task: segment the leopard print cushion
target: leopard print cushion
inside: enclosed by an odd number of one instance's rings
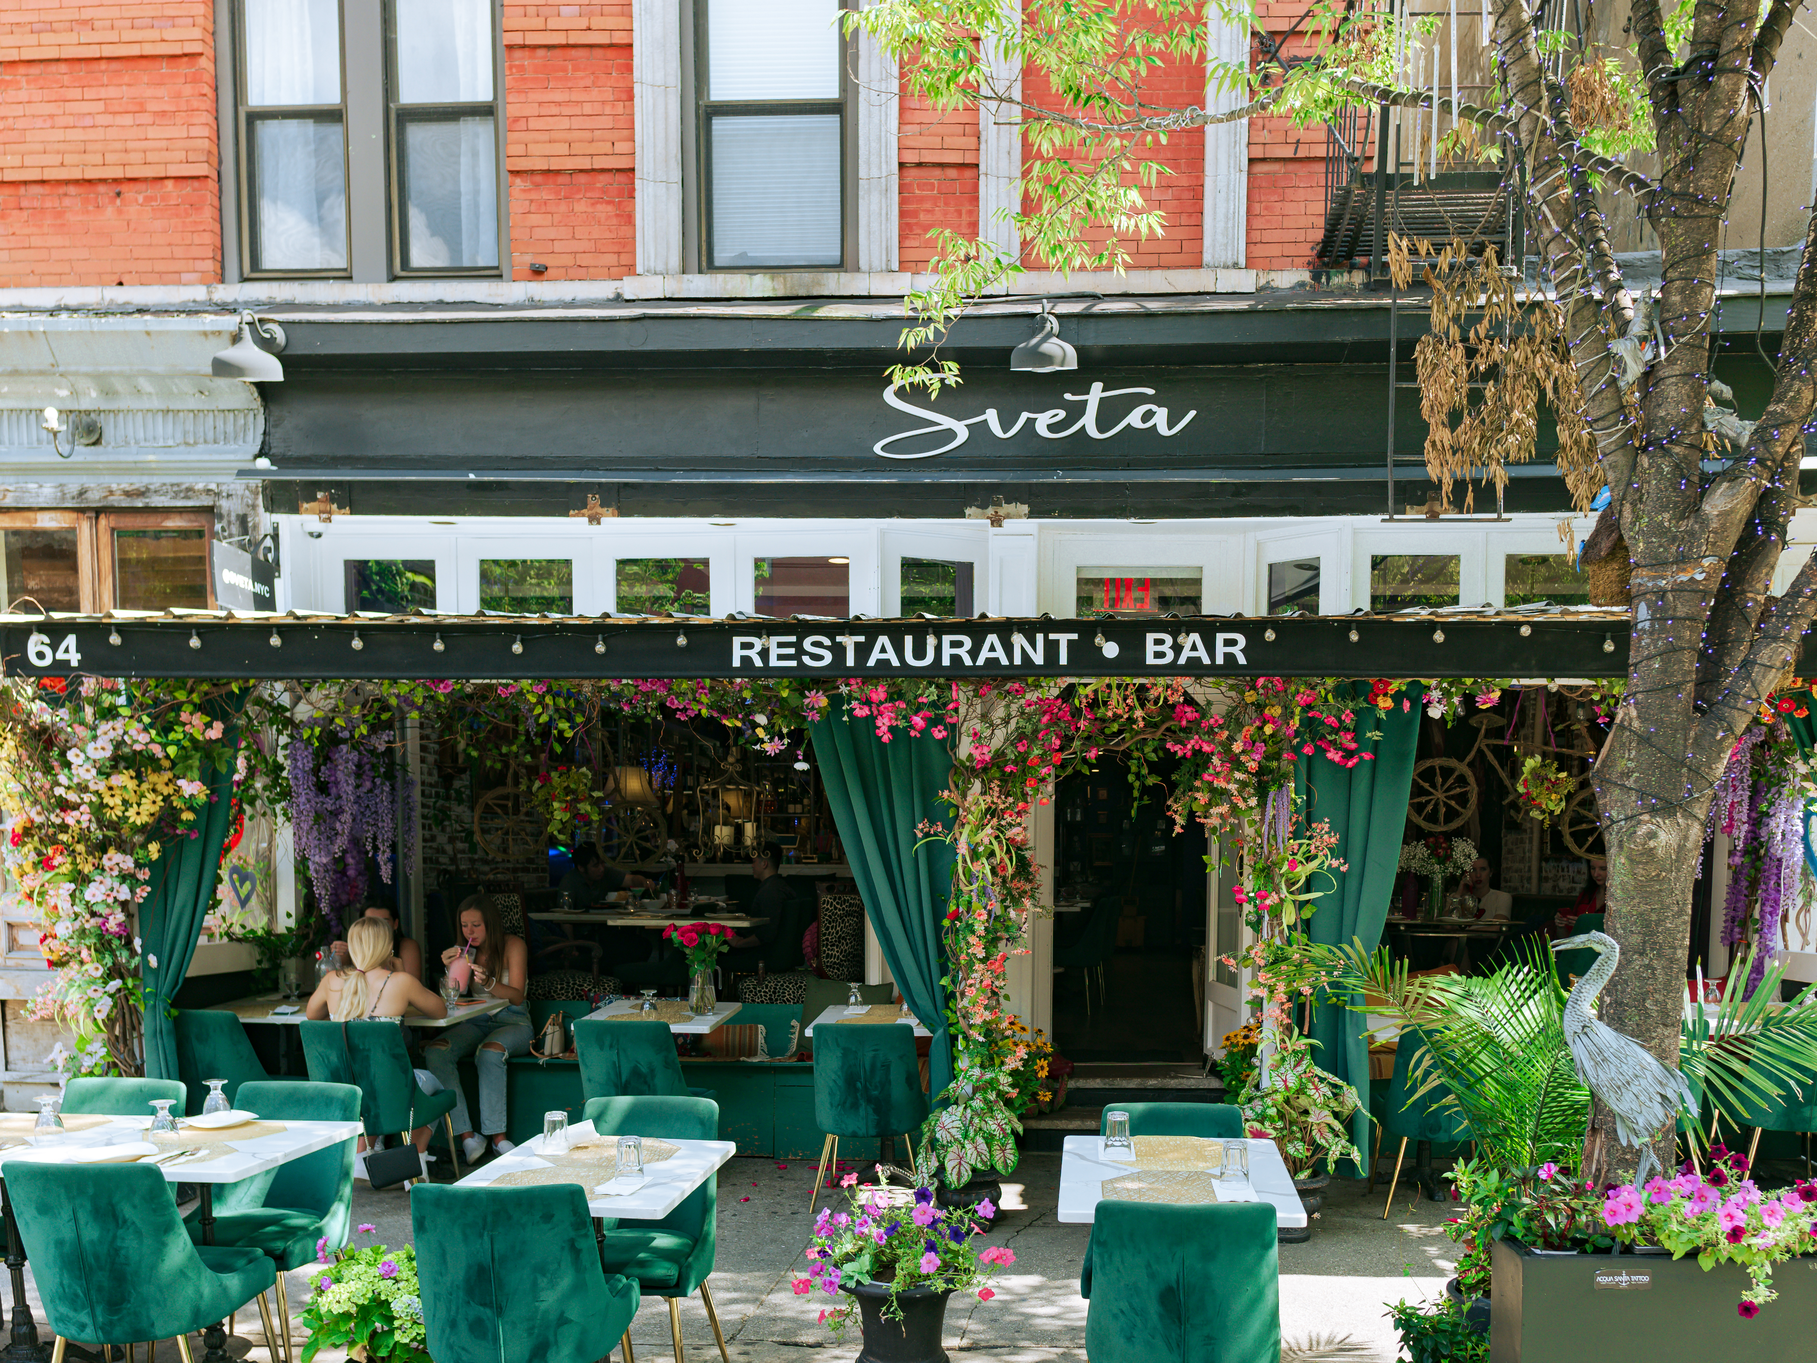
[[[862,979],[864,970],[864,908],[861,898],[855,894],[829,893],[821,896],[818,907],[819,945],[818,972],[823,978],[849,981]]]
[[[596,994],[622,995],[625,988],[619,979],[603,974],[596,977],[588,971],[556,970],[532,975],[526,989],[527,999],[549,1001],[570,1001],[585,1000]]]
[[[739,998],[742,1003],[753,1004],[765,1003],[802,1005],[805,1001],[807,981],[811,976],[805,970],[763,976],[750,976],[739,980]]]

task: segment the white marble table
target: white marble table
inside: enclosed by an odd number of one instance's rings
[[[1135,1164],[1106,1161],[1102,1158],[1103,1144],[1100,1135],[1065,1136],[1057,1217],[1061,1223],[1089,1224],[1094,1221],[1102,1183],[1135,1172]],[[1278,1227],[1287,1228],[1305,1227],[1309,1220],[1279,1152],[1270,1140],[1248,1139],[1250,1184],[1258,1200],[1275,1205]]]
[[[599,1218],[608,1217],[637,1220],[658,1220],[670,1214],[735,1154],[734,1142],[690,1140],[665,1137],[644,1137],[646,1141],[659,1138],[679,1149],[669,1160],[644,1163],[644,1184],[625,1195],[605,1195],[596,1191],[603,1183],[586,1187],[590,1215]],[[515,1170],[550,1167],[550,1161],[539,1157],[545,1137],[538,1136],[460,1179],[456,1187],[485,1187],[502,1175]],[[591,1122],[581,1122],[569,1126],[570,1139],[595,1134]]]
[[[705,1035],[723,1025],[742,1008],[742,1002],[729,1000],[718,1003],[713,1013],[697,1017],[691,1016],[682,1021],[668,1023],[672,1034],[689,1035]],[[581,1020],[602,1020],[618,1016],[638,1014],[642,999],[622,999],[601,1007]]]
[[[848,1014],[849,1004],[836,1004],[826,1009],[811,1022],[805,1030],[804,1036],[812,1037],[816,1026],[827,1024],[840,1024]],[[900,1025],[913,1025],[914,1033],[917,1037],[930,1037],[932,1033],[911,1015],[903,1015],[899,1020]],[[855,1011],[860,1014],[868,1010],[871,1005],[864,1005]],[[889,1024],[867,1024],[850,1024],[851,1025],[891,1025]]]
[[[193,1183],[199,1186],[200,1202],[198,1222],[204,1244],[214,1244],[213,1190],[216,1185],[234,1183],[362,1134],[359,1121],[305,1121],[282,1119],[285,1130],[242,1141],[228,1141],[201,1147],[210,1157],[168,1162],[158,1165],[168,1183]],[[141,1142],[152,1115],[149,1107],[143,1116],[120,1117],[102,1126],[67,1133],[57,1144],[48,1146],[19,1146],[0,1152],[0,1181],[9,1165],[24,1162],[74,1164],[77,1151]],[[207,1351],[203,1363],[227,1363],[225,1323],[214,1323],[202,1332]],[[14,1273],[14,1304],[22,1302],[22,1274]],[[190,1148],[180,1137],[169,1149],[173,1150]]]
[[[246,1025],[268,1024],[294,1027],[307,1020],[304,1012],[307,996],[291,1003],[278,994],[237,1000],[214,1006],[209,1010],[232,1012]],[[446,1018],[434,1018],[415,1013],[406,1014],[401,1020],[408,1026],[426,1029],[443,1029],[499,1012],[510,1005],[509,1001],[494,997],[462,999],[451,1005]],[[296,1012],[273,1013],[274,1008],[295,1006]]]

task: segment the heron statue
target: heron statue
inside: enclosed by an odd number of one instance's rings
[[[1642,1150],[1636,1185],[1642,1184],[1658,1167],[1649,1144],[1655,1135],[1682,1110],[1697,1111],[1698,1100],[1682,1074],[1665,1066],[1634,1039],[1618,1032],[1593,1016],[1590,1007],[1616,971],[1621,953],[1615,940],[1598,930],[1552,942],[1553,952],[1582,947],[1595,951],[1599,958],[1571,989],[1563,1014],[1563,1030],[1579,1078],[1614,1116],[1617,1135],[1622,1144]]]

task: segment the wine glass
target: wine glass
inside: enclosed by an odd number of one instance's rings
[[[178,1122],[170,1110],[174,1100],[170,1099],[150,1100],[156,1112],[147,1130],[147,1139],[154,1145],[174,1145],[181,1139]]]
[[[441,997],[448,1006],[452,1007],[461,995],[461,986],[455,981],[451,972],[444,975],[440,988]]]
[[[848,997],[848,1008],[856,1010],[863,1007],[859,988],[856,982],[851,982]]]
[[[656,1012],[655,996],[657,991],[653,989],[641,989],[642,1001],[639,1012],[647,1014]]]
[[[210,1091],[204,1102],[201,1115],[206,1116],[231,1111],[231,1105],[224,1092],[224,1086],[227,1081],[223,1079],[211,1079],[207,1081]]]
[[[31,1144],[38,1146],[54,1145],[62,1141],[67,1133],[60,1114],[60,1095],[50,1095],[36,1098],[39,1108],[31,1136]]]

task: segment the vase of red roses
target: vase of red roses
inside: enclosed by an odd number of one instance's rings
[[[732,931],[730,927],[719,923],[698,922],[684,925],[668,925],[661,934],[680,948],[686,960],[690,979],[688,1003],[690,1013],[696,1016],[707,1016],[715,1011],[717,1002],[714,973],[718,957],[729,948]]]

